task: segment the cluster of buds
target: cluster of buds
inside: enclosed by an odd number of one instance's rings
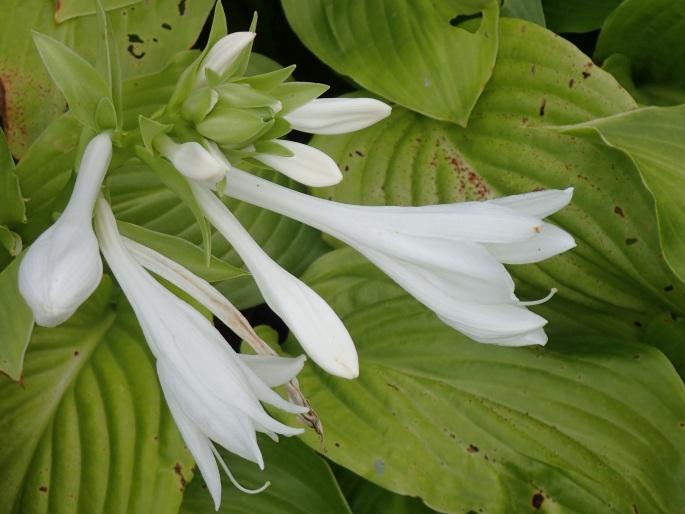
[[[567,232],[541,221],[570,202],[572,191],[543,191],[491,201],[419,207],[365,207],[337,204],[292,191],[239,169],[246,164],[272,168],[308,186],[329,186],[343,178],[333,159],[309,146],[280,139],[292,129],[311,133],[338,134],[362,129],[390,115],[390,106],[371,98],[317,99],[326,86],[288,81],[293,67],[253,76],[243,76],[254,32],[240,32],[221,37],[184,72],[166,108],[151,119],[140,117],[141,137],[148,151],[169,161],[186,179],[193,198],[208,222],[233,246],[253,276],[268,305],[285,321],[311,359],[330,374],[350,379],[359,375],[358,356],[349,333],[331,307],[313,290],[278,265],[255,243],[216,192],[280,213],[320,229],[353,246],[451,326],[480,342],[506,345],[545,344],[544,321],[514,295],[514,283],[502,264],[538,262],[575,246]],[[103,270],[100,252],[130,302],[156,361],[161,387],[180,430],[199,467],[218,508],[222,491],[217,461],[237,485],[212,442],[264,467],[255,432],[289,436],[301,432],[272,419],[261,405],[265,402],[306,419],[310,407],[297,391],[296,377],[305,358],[286,359],[272,354],[230,302],[199,277],[151,249],[121,237],[111,207],[100,191],[112,157],[112,135],[106,131],[94,137],[86,147],[70,202],[58,221],[34,242],[21,262],[19,288],[41,326],[54,327],[67,319],[96,288]],[[263,354],[252,357],[236,354],[205,317],[156,281],[151,270],[199,301]],[[284,400],[270,388],[289,383],[291,401]]]
[[[275,170],[307,186],[318,187],[334,185],[343,179],[337,164],[327,155],[305,144],[280,139],[292,130],[315,134],[340,134],[363,129],[388,116],[392,110],[384,102],[370,98],[344,98],[318,99],[329,88],[323,84],[289,81],[295,66],[244,77],[246,59],[255,36],[254,32],[236,32],[223,37],[189,68],[180,81],[166,109],[154,120],[165,130],[152,139],[151,146],[189,178],[217,183],[229,169],[247,164]]]

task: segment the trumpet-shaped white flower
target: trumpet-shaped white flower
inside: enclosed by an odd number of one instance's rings
[[[318,187],[331,186],[340,182],[343,177],[339,168],[333,159],[326,154],[310,146],[303,144],[286,140],[277,140],[277,143],[292,152],[293,156],[283,156],[268,154],[256,154],[254,158],[298,182],[311,187]]]
[[[214,194],[201,184],[191,182],[191,187],[207,219],[229,242],[239,254],[251,272],[266,302],[277,315],[287,324],[309,356],[320,366],[329,373],[346,378],[355,378],[359,375],[358,359],[355,347],[349,334],[339,318],[328,304],[316,293],[302,282],[275,263],[256,243],[233,215]]]
[[[531,263],[550,257],[576,246],[573,238],[563,230],[541,221],[540,217],[558,211],[570,201],[573,191],[545,191],[486,202],[475,202],[417,207],[375,207],[346,205],[319,199],[287,189],[234,168],[227,176],[230,185],[226,191],[230,196],[275,211],[324,231],[354,247],[451,326],[480,342],[507,345],[545,344],[547,338],[542,328],[546,323],[545,319],[527,310],[528,303],[519,301],[514,294],[514,283],[502,263]]]
[[[256,34],[252,32],[235,32],[225,36],[215,43],[202,60],[196,76],[195,88],[207,85],[206,70],[210,69],[220,75],[229,69],[236,61],[245,48],[252,42]]]
[[[213,141],[206,140],[209,150],[196,142],[177,143],[165,134],[158,134],[154,140],[154,145],[157,150],[172,163],[177,170],[187,177],[192,179],[214,183],[221,181],[225,176],[226,172],[231,166]]]
[[[97,205],[96,227],[101,249],[119,284],[133,307],[147,341],[156,359],[160,382],[173,416],[202,473],[217,508],[221,497],[221,484],[217,464],[217,458],[236,486],[244,490],[235,481],[213,446],[212,440],[240,456],[256,463],[262,468],[264,464],[256,439],[256,431],[264,432],[276,439],[276,434],[291,435],[299,434],[303,430],[287,426],[270,417],[259,402],[265,402],[292,413],[304,413],[309,409],[289,403],[270,389],[295,377],[302,367],[304,358],[288,359],[277,357],[249,357],[236,354],[209,321],[196,310],[164,288],[141,267],[126,249],[116,227],[116,222],[107,202],[102,198]]]
[[[68,319],[76,310],[96,289],[102,277],[102,264],[97,241],[92,226],[93,207],[111,159],[112,145],[110,134],[104,133],[92,138],[84,153],[71,198],[60,218],[33,243],[22,260],[19,271],[19,290],[32,311],[37,325],[53,327]]]
[[[381,101],[369,98],[328,98],[324,99],[315,99],[283,116],[295,130],[310,133],[327,135],[342,134],[364,129],[389,116],[391,112],[391,107]]]

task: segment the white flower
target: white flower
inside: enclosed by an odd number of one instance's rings
[[[97,241],[92,228],[93,207],[111,159],[112,147],[110,134],[104,133],[92,138],[85,150],[70,201],[61,216],[51,227],[38,237],[28,250],[20,265],[18,282],[20,292],[32,311],[37,325],[53,327],[68,319],[76,310],[96,289],[102,277],[102,264]]]
[[[212,46],[203,59],[201,63],[196,77],[195,88],[203,86],[207,84],[206,75],[206,70],[210,69],[220,75],[227,71],[236,61],[240,56],[243,51],[253,40],[256,34],[252,32],[235,32],[225,36]]]
[[[345,327],[330,306],[316,293],[302,282],[275,263],[257,244],[232,214],[215,195],[204,186],[191,181],[191,187],[206,217],[237,251],[252,274],[266,302],[277,315],[286,323],[309,356],[320,366],[329,373],[346,378],[355,378],[359,375],[358,359],[355,347]]]
[[[159,134],[155,138],[153,143],[156,149],[173,164],[178,171],[187,177],[192,179],[214,183],[221,181],[225,176],[226,171],[230,168],[230,164],[212,141],[206,140],[209,150],[196,142],[177,143],[165,134]]]
[[[254,158],[298,182],[311,187],[321,187],[334,185],[340,182],[343,177],[339,168],[333,159],[326,154],[310,146],[295,142],[278,139],[276,143],[291,151],[295,155],[289,156],[283,156],[268,154],[256,154]]]
[[[391,112],[391,107],[380,101],[369,98],[328,98],[324,99],[316,99],[283,116],[291,125],[293,129],[304,132],[327,135],[341,134],[364,129],[389,116]]]
[[[540,192],[486,202],[475,202],[417,207],[371,207],[340,204],[319,199],[287,189],[234,168],[227,176],[229,185],[226,191],[230,196],[280,213],[329,233],[353,247],[377,265],[415,297],[438,314],[443,321],[479,342],[507,345],[546,344],[546,336],[542,328],[546,323],[545,319],[527,310],[528,303],[519,301],[514,294],[514,283],[501,262],[529,263],[553,256],[575,246],[573,238],[563,230],[543,222],[538,217],[558,211],[570,201],[573,190]]]
[[[116,227],[116,222],[107,202],[102,198],[97,205],[96,228],[102,251],[119,284],[133,307],[147,341],[156,358],[160,383],[177,425],[200,469],[218,509],[221,496],[221,484],[217,464],[217,459],[236,486],[244,490],[235,481],[213,446],[214,441],[240,456],[256,463],[262,468],[264,464],[256,439],[256,431],[261,431],[276,439],[278,433],[289,436],[301,433],[302,429],[291,428],[271,418],[259,402],[265,402],[292,413],[304,413],[309,409],[290,404],[269,388],[292,379],[302,368],[304,358],[288,359],[277,357],[249,357],[236,354],[209,321],[196,310],[163,287],[146,272],[127,251]]]

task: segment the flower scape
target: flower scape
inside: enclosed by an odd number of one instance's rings
[[[374,98],[319,98],[327,89],[325,85],[291,81],[293,66],[255,75],[246,75],[255,31],[222,34],[218,13],[208,47],[183,72],[166,106],[150,116],[139,116],[137,129],[124,131],[115,95],[105,96],[94,113],[83,115],[70,106],[84,126],[84,147],[69,202],[55,223],[30,245],[19,269],[19,289],[39,325],[51,328],[65,322],[98,287],[104,269],[114,277],[132,307],[156,362],[159,382],[177,426],[199,468],[217,509],[221,501],[220,465],[238,489],[251,493],[235,480],[214,444],[265,468],[255,433],[262,432],[274,439],[303,433],[303,428],[282,424],[266,412],[264,403],[307,421],[311,408],[298,389],[297,378],[306,357],[281,358],[259,338],[242,315],[219,291],[177,262],[121,234],[107,196],[107,177],[120,164],[131,157],[165,175],[168,182],[202,213],[198,223],[208,223],[235,249],[251,274],[268,306],[284,321],[311,360],[331,375],[354,380],[360,373],[354,342],[339,317],[320,295],[269,257],[232,213],[222,198],[229,197],[275,212],[321,230],[356,249],[447,324],[477,342],[505,346],[545,345],[545,319],[526,308],[541,301],[520,301],[514,293],[514,282],[503,264],[537,263],[575,247],[574,239],[563,230],[542,220],[570,203],[573,190],[544,190],[484,201],[414,207],[349,205],[316,198],[269,181],[251,172],[255,168],[272,169],[308,187],[333,186],[344,178],[334,159],[308,145],[284,139],[291,131],[331,135],[362,130],[391,115],[391,106]],[[237,354],[196,304],[200,304],[255,348],[257,355]],[[50,70],[48,46],[59,43],[39,38],[39,48]],[[285,384],[289,399],[284,399],[272,389]],[[186,295],[181,297],[163,284],[172,284]]]

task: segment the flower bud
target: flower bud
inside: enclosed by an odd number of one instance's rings
[[[199,143],[195,142],[187,142],[180,144],[175,142],[165,134],[159,134],[154,140],[154,145],[156,149],[174,165],[176,169],[188,178],[215,183],[223,179],[230,166],[226,160],[220,160],[208,150]]]
[[[200,65],[196,79],[195,87],[200,87],[207,84],[206,75],[206,70],[210,69],[220,75],[224,75],[237,60],[245,48],[251,43],[255,36],[254,32],[236,32],[227,35],[214,44],[205,56]]]
[[[286,140],[278,140],[277,143],[293,153],[293,156],[287,156],[268,154],[256,154],[254,158],[302,184],[312,187],[322,187],[335,185],[341,181],[343,177],[339,168],[333,159],[326,154],[310,146]]]
[[[95,201],[111,159],[112,145],[109,134],[104,133],[93,138],[86,148],[70,201],[61,217],[30,246],[20,265],[18,283],[20,292],[33,312],[37,325],[53,327],[69,318],[97,287],[101,279],[103,270],[97,241],[92,228],[92,214]]]
[[[328,135],[341,134],[360,130],[370,126],[390,115],[392,109],[383,102],[368,98],[329,98],[314,100],[283,116],[291,125],[293,129],[308,133]]]

